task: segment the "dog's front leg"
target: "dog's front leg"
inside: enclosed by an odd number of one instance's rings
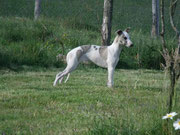
[[[114,84],[113,79],[114,73],[114,69],[111,65],[109,68],[108,66],[108,81],[107,86],[111,88],[113,87],[113,82]]]

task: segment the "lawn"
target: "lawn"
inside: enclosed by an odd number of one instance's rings
[[[117,69],[115,72],[115,87],[112,89],[106,87],[107,73],[105,69],[98,68],[80,67],[79,69],[72,73],[67,83],[53,87],[52,85],[56,74],[60,69],[55,68],[51,69],[22,70],[17,72],[5,69],[0,69],[0,134],[34,134],[49,134],[53,135],[57,134],[70,135],[75,134],[100,135],[109,134],[136,135],[164,135],[168,133],[165,130],[166,122],[162,120],[162,116],[167,113],[166,108],[167,98],[168,94],[167,90],[169,85],[168,76],[162,71],[140,69],[138,70],[131,70]],[[179,84],[178,82],[177,93],[177,103],[173,110],[179,113],[180,111]],[[172,130],[175,135],[179,133],[176,131]],[[172,123],[168,125],[172,129]]]
[[[82,66],[72,73],[67,83],[53,87],[53,82],[57,73],[62,70],[63,64],[55,59],[58,54],[62,54],[66,55],[68,51],[80,45],[93,44],[101,45],[101,30],[103,10],[103,1],[91,0],[46,0],[42,1],[41,10],[41,15],[38,21],[33,20],[34,1],[30,0],[1,0],[0,4],[0,101],[0,135],[37,135],[119,135],[179,135],[180,131],[175,131],[173,127],[173,121],[162,120],[162,116],[167,113],[168,88],[170,83],[168,79],[168,75],[161,71],[160,63],[165,62],[160,53],[161,49],[162,51],[160,38],[152,40],[150,32],[151,30],[152,6],[151,1],[143,0],[128,0],[114,1],[113,17],[112,24],[112,42],[115,30],[131,27],[130,37],[135,46],[131,49],[125,48],[122,52],[117,68],[126,68],[115,70],[115,86],[111,89],[106,87],[107,77],[107,70],[91,66]],[[174,32],[170,26],[168,17],[169,2],[165,1],[166,43],[170,51],[177,46]],[[171,110],[180,113],[180,83],[178,82],[176,90],[176,105]],[[175,24],[179,24],[180,13],[176,12],[175,19]],[[179,113],[174,119],[180,118]],[[149,69],[159,69],[157,70],[147,70]]]

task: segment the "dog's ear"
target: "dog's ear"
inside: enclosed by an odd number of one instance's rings
[[[129,27],[125,29],[125,30],[128,34],[131,28]]]
[[[118,30],[115,32],[119,35],[120,35],[124,32],[122,30]]]

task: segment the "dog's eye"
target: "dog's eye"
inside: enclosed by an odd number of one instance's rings
[[[127,37],[124,37],[125,40],[127,40]]]

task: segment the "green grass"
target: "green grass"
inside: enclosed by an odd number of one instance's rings
[[[169,82],[163,72],[152,70],[125,70],[119,69],[115,71],[115,86],[112,90],[106,87],[107,73],[105,69],[98,68],[96,69],[87,67],[82,69],[82,67],[71,74],[69,81],[65,84],[59,85],[55,87],[52,86],[55,76],[59,69],[45,69],[35,70],[31,69],[15,72],[5,69],[1,69],[0,74],[0,134],[57,134],[102,135],[108,134],[131,135],[167,135],[164,128],[166,123],[161,119],[166,113],[167,90]],[[177,99],[177,103],[173,111],[180,112],[179,95],[179,84],[178,82],[177,92],[178,90]],[[173,129],[174,134],[176,133]]]
[[[85,0],[87,1],[82,0],[78,0],[74,1],[70,0],[45,0],[41,2],[41,17],[46,18],[52,18],[64,20],[67,21],[65,22],[73,25],[71,26],[77,26],[77,24],[82,24],[88,26],[92,26],[99,30],[101,29],[103,11],[103,7],[104,1],[102,0]],[[115,2],[114,0],[113,20],[112,25],[114,30],[115,29],[116,30],[120,28],[131,27],[135,30],[138,31],[140,30],[146,33],[150,34],[151,28],[151,20],[152,16],[151,11],[152,1],[148,1],[144,0],[141,1],[137,0],[122,0],[120,1],[116,0]],[[5,17],[18,17],[33,18],[34,2],[35,1],[25,0],[6,0],[4,1],[0,1],[1,2],[0,7],[0,16]],[[169,1],[165,1],[165,10],[166,14],[165,18],[166,22],[168,25],[166,28],[168,29],[168,33],[173,31],[172,30],[169,25],[169,21],[168,12]],[[180,16],[177,12],[176,15],[177,19],[176,22],[178,23]],[[177,11],[178,11],[179,7],[178,5],[177,7]]]
[[[65,54],[71,49],[80,45],[89,44],[94,44],[101,45],[101,31],[103,7],[103,0],[99,1],[93,0],[78,0],[74,1],[70,0],[44,0],[41,4],[41,16],[39,21],[35,22],[33,19],[34,1],[30,0],[0,0],[0,66],[12,68],[14,66],[30,65],[46,67],[61,67],[63,63],[59,64],[56,60],[56,56],[60,53],[62,53],[62,49],[61,44],[63,43],[65,47]],[[115,36],[115,32],[118,28],[123,30],[127,27],[131,27],[132,29],[130,33],[131,38],[135,46],[131,49],[125,49],[122,53],[118,64],[118,68],[135,69],[139,68],[160,69],[160,63],[164,62],[162,57],[159,51],[161,51],[161,39],[152,40],[150,34],[152,22],[151,21],[152,16],[151,13],[151,1],[127,0],[121,0],[121,2],[117,1],[114,1],[113,17],[112,24],[112,34],[111,43]],[[175,34],[170,25],[168,17],[168,9],[169,3],[168,0],[165,4],[166,40],[168,48],[173,48],[178,45],[175,39],[174,41]],[[175,18],[175,23],[179,25],[180,15],[176,11]],[[177,6],[177,11],[179,11],[179,6]]]
[[[25,18],[18,18],[11,17],[7,18],[2,18],[2,21],[0,23],[0,66],[5,66],[11,68],[14,66],[30,65],[46,67],[62,67],[62,63],[56,62],[56,56],[63,53],[62,48],[62,43],[64,46],[64,55],[66,55],[69,50],[76,47],[80,45],[90,44],[94,44],[101,45],[101,36],[99,32],[88,26],[74,23],[75,25],[66,23],[66,21],[49,19],[43,19],[39,21],[35,22],[33,20]],[[160,69],[160,63],[164,62],[162,57],[160,53],[161,47],[161,43],[160,39],[152,40],[150,36],[144,33],[140,30],[132,30],[130,34],[131,35],[131,39],[135,45],[133,48],[124,48],[122,52],[120,58],[117,68],[131,68],[135,69],[139,68]],[[176,47],[176,41],[170,38],[166,38],[168,48]],[[116,34],[112,34],[112,41],[114,38]]]

